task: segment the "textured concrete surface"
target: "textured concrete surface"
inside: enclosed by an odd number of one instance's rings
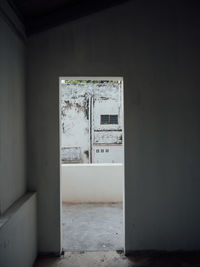
[[[111,8],[32,36],[28,39],[28,48],[27,105],[28,183],[29,189],[38,191],[38,220],[39,252],[57,252],[60,247],[60,203],[59,110],[59,91],[58,86],[59,76],[65,75],[72,76],[124,76],[125,158],[125,209],[126,249],[131,250],[157,249],[167,250],[191,250],[200,249],[200,214],[199,210],[200,196],[200,170],[199,166],[200,150],[200,129],[199,124],[200,104],[200,76],[197,72],[200,68],[200,55],[199,51],[200,43],[199,30],[200,18],[198,5],[199,1],[165,1],[133,0],[119,6]]]
[[[114,250],[118,250],[123,249],[123,213],[122,204],[65,204],[64,202],[63,207],[62,227],[63,235],[63,249],[66,251],[93,251]]]
[[[200,266],[200,259],[199,254],[195,253],[172,253],[168,254],[164,253],[158,253],[152,252],[135,254],[135,255],[130,257],[126,257],[122,254],[115,251],[109,251],[105,252],[67,252],[64,256],[59,258],[55,258],[47,257],[38,259],[33,267],[132,267],[130,266],[139,267],[143,266],[154,267],[185,267]]]
[[[9,26],[0,11],[0,89],[0,167],[0,215],[4,213],[16,200],[25,194],[26,188],[26,157],[25,153],[26,149],[25,115],[25,75],[26,47]],[[1,8],[1,4],[5,1],[0,1],[0,10]]]
[[[0,216],[0,267],[31,267],[33,264],[37,256],[37,234],[36,197],[36,193],[27,193],[10,207],[3,216]]]

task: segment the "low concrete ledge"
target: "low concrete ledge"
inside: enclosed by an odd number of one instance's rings
[[[37,226],[36,203],[36,193],[27,193],[27,194],[14,203],[0,218],[0,266],[11,267],[31,267],[33,264],[37,254]]]
[[[114,203],[123,201],[124,174],[124,168],[123,164],[63,164],[61,167],[61,172],[62,176],[61,180],[62,200],[63,202],[74,203]]]

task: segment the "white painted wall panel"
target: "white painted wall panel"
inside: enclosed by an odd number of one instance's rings
[[[123,202],[124,171],[123,164],[94,164],[90,165],[86,164],[66,164],[61,167],[62,200],[63,202],[76,203],[91,203],[100,202],[104,203],[115,202]]]
[[[94,162],[103,164],[104,163],[123,163],[124,161],[124,150],[123,152],[124,147],[121,145],[122,146],[117,145],[119,146],[111,145],[113,146],[99,145],[94,145],[93,148],[93,154]]]

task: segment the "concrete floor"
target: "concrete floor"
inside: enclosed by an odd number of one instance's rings
[[[62,257],[42,257],[37,259],[33,267],[140,267],[144,266],[149,267],[193,267],[200,266],[200,252],[172,252],[170,253],[153,251],[141,252],[135,252],[134,255],[127,257],[121,252],[113,251],[123,247],[122,221],[123,217],[122,212],[122,205],[101,205],[86,204],[74,205],[69,205],[63,204],[63,245],[65,250],[69,250]]]
[[[102,252],[66,252],[65,255],[59,258],[55,258],[47,257],[38,259],[33,267],[133,267],[139,267],[143,266],[154,267],[191,267],[200,266],[200,254],[196,253],[160,253],[156,252],[141,253],[137,253],[133,256],[128,258],[121,254],[114,251],[106,251]]]
[[[123,250],[123,213],[122,204],[67,204],[63,203],[62,221],[63,241],[63,247],[64,251],[95,251],[118,250]]]

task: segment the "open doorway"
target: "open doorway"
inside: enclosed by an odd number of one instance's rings
[[[89,251],[120,250],[124,250],[124,236],[123,227],[124,221],[123,210],[124,188],[124,129],[123,106],[123,79],[120,77],[61,77],[59,81],[60,85],[60,137],[61,181],[62,221],[62,246],[64,251]]]

